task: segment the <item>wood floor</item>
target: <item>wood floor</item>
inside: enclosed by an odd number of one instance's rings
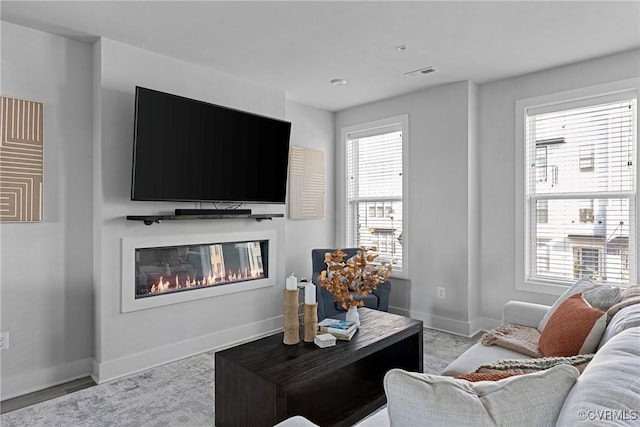
[[[92,378],[88,376],[45,389],[34,392],[3,401],[0,404],[0,413],[6,413],[48,400],[57,397],[72,393],[79,390],[94,386],[96,385]]]

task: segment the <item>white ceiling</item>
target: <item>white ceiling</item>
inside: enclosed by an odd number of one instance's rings
[[[124,1],[3,1],[0,10],[2,20],[58,34],[89,41],[101,36],[231,74],[283,90],[293,101],[333,111],[449,82],[469,80],[479,84],[640,47],[640,1],[466,1],[334,1],[252,1]],[[436,66],[437,73],[408,78],[402,74],[427,66]],[[333,77],[349,80],[346,86],[333,86],[328,83]],[[401,53],[396,46],[406,44],[408,49]]]

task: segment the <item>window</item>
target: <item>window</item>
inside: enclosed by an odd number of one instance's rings
[[[574,250],[574,279],[585,278],[592,278],[598,280],[602,280],[599,274],[600,268],[600,249],[589,247],[576,247]]]
[[[604,282],[625,283],[636,282],[636,194],[637,98],[636,91],[618,91],[614,93],[564,98],[560,95],[518,102],[521,134],[523,168],[521,167],[523,190],[519,195],[522,204],[521,219],[516,222],[523,236],[522,243],[515,245],[522,259],[517,267],[522,283],[518,288],[545,292],[558,285],[565,286],[582,277],[590,277]],[[548,170],[552,164],[556,168],[553,179],[539,171],[542,167]]]
[[[593,144],[586,144],[580,146],[579,161],[579,167],[581,172],[589,172],[594,171],[594,167],[595,163],[594,162],[595,158],[594,153],[594,148]]]
[[[536,216],[537,222],[540,224],[544,224],[548,223],[548,200],[538,200],[536,204],[536,210],[537,208]]]
[[[549,266],[550,254],[550,248],[548,244],[542,242],[537,244],[538,268],[543,271],[549,271],[550,265]]]
[[[547,182],[547,146],[537,146],[536,149],[536,164],[537,178],[537,182]]]
[[[586,200],[581,200],[579,203],[579,223],[594,223],[594,218],[593,199]]]
[[[379,260],[395,260],[394,276],[407,277],[407,264],[405,254],[406,241],[405,224],[406,226],[404,193],[405,183],[405,162],[404,157],[406,140],[407,116],[402,116],[391,119],[347,128],[342,131],[345,147],[345,210],[344,245],[349,247],[374,246],[378,248]]]

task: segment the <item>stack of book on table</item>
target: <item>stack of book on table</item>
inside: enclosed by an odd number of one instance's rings
[[[349,341],[353,336],[356,332],[358,328],[354,321],[340,320],[338,319],[326,318],[318,323],[318,328],[320,332],[325,333],[329,333],[335,337],[339,340],[345,340]]]

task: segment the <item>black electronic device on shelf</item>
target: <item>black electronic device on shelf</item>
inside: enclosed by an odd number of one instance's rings
[[[175,210],[175,216],[186,215],[251,215],[252,211],[251,209],[189,209],[179,208]]]
[[[136,86],[131,200],[148,201],[233,202],[284,204],[285,199],[291,123],[281,120]],[[202,210],[194,215],[203,215]],[[236,210],[232,213],[238,215],[240,211]]]

